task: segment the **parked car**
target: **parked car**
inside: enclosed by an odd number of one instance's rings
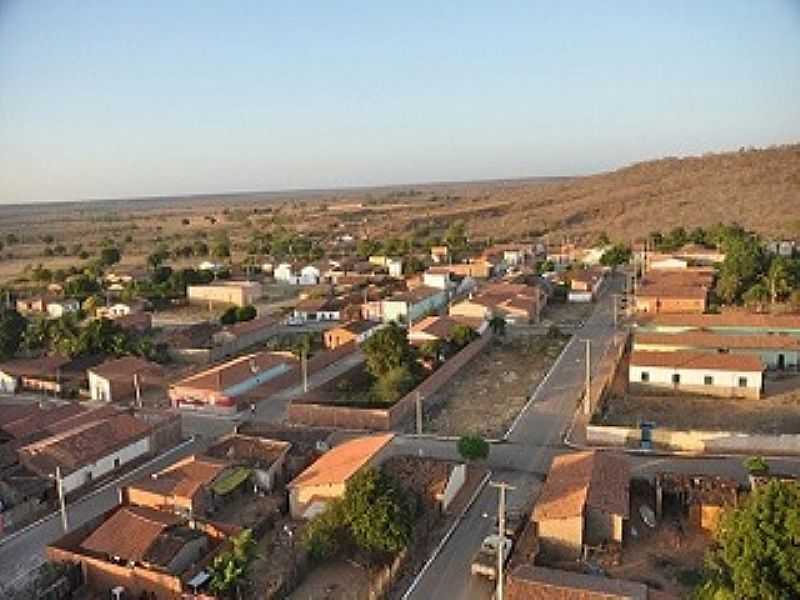
[[[474,575],[481,575],[493,580],[497,579],[498,551],[502,544],[502,555],[503,565],[508,559],[513,545],[513,541],[507,537],[502,538],[502,543],[500,536],[496,534],[491,534],[484,539],[471,564],[471,573]]]

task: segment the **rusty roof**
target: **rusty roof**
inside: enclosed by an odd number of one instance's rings
[[[762,372],[764,367],[760,358],[757,354],[730,354],[714,352],[690,351],[669,351],[663,352],[635,350],[631,354],[630,365],[642,367],[659,367],[675,369],[733,371],[752,372]]]
[[[299,360],[289,352],[259,352],[253,354],[245,355],[223,363],[218,364],[210,368],[176,382],[173,386],[216,391],[221,391],[251,378],[258,372],[276,367],[282,364],[292,368]]]
[[[143,561],[148,551],[164,531],[180,523],[181,518],[173,514],[144,507],[132,506],[122,506],[90,534],[81,544],[81,549],[112,557],[118,557],[127,561]]]
[[[163,369],[157,364],[134,356],[126,356],[108,361],[87,370],[101,378],[116,381],[131,381],[134,375],[145,376],[155,378],[159,378],[163,377],[164,373]]]
[[[510,573],[507,595],[508,600],[648,600],[648,587],[641,583],[562,570],[553,569],[525,564],[518,567]]]
[[[634,344],[677,346],[706,349],[761,349],[784,350],[800,350],[800,337],[784,334],[743,335],[719,334],[703,331],[690,330],[685,332],[675,333],[666,333],[646,331],[636,332],[634,339]]]
[[[561,455],[554,459],[540,496],[534,509],[534,521],[582,516],[586,507],[627,517],[629,513],[629,491],[630,469],[629,463],[623,455],[601,451],[588,451]]]
[[[665,326],[674,326],[704,328],[727,327],[737,327],[771,329],[800,329],[800,313],[774,314],[753,313],[741,310],[730,310],[717,314],[658,314],[642,318],[642,323]]]
[[[450,338],[453,332],[454,328],[463,323],[454,318],[447,316],[430,316],[424,318],[415,324],[411,326],[411,330],[412,336],[414,332],[426,333],[440,339],[446,339]]]
[[[288,484],[289,488],[297,487],[327,485],[345,483],[364,466],[393,439],[394,434],[381,434],[354,438],[339,445],[326,452],[320,458]]]
[[[665,283],[650,283],[639,287],[636,293],[636,298],[653,298],[658,297],[662,298],[693,299],[705,299],[708,294],[708,288],[704,286],[692,286],[672,285]]]
[[[174,496],[182,498],[192,498],[203,487],[209,485],[229,466],[228,462],[209,457],[192,455],[178,462],[157,473],[133,483],[130,487],[168,496]]]

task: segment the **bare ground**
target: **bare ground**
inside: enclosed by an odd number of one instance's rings
[[[561,351],[566,342],[566,338],[553,338],[546,336],[529,336],[494,342],[488,347],[487,351],[475,358],[434,400],[434,406],[427,416],[425,432],[443,435],[459,435],[470,432],[476,432],[487,437],[500,437],[505,431],[523,407],[532,392],[545,375]]]

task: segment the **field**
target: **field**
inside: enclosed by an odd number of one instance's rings
[[[686,395],[620,396],[609,399],[602,423],[607,425],[636,426],[642,421],[654,421],[658,427],[682,430],[714,430],[774,434],[795,433],[800,430],[800,376],[778,378],[774,375],[768,375],[765,397],[757,401],[744,399],[731,399]]]
[[[470,432],[477,432],[487,437],[500,437],[510,425],[559,354],[566,342],[564,337],[555,338],[542,335],[495,340],[487,349],[466,366],[458,377],[433,399],[434,406],[426,416],[425,432],[445,435],[459,435]]]
[[[453,221],[464,221],[471,242],[500,241],[544,236],[551,241],[570,239],[591,242],[603,231],[613,239],[628,240],[657,228],[664,230],[679,225],[690,227],[734,220],[766,236],[797,236],[800,232],[800,145],[679,159],[670,158],[638,164],[611,172],[587,177],[475,182],[313,192],[289,192],[33,205],[0,206],[0,285],[33,286],[32,273],[38,264],[52,271],[79,268],[98,255],[105,242],[116,245],[122,251],[121,269],[145,269],[147,256],[162,243],[172,250],[201,242],[212,248],[218,240],[229,240],[231,256],[211,259],[240,264],[248,254],[248,243],[254,236],[286,229],[304,234],[320,243],[329,255],[347,254],[353,249],[336,241],[342,235],[383,239],[390,236],[411,236],[421,246],[440,235]],[[174,268],[198,265],[207,255],[188,256],[179,252],[167,261]]]

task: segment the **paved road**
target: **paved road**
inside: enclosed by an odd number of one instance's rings
[[[44,547],[64,534],[59,512],[52,514],[19,534],[0,540],[0,598],[4,585],[12,585],[44,561]],[[187,443],[162,455],[129,473],[121,479],[105,485],[90,495],[77,500],[68,506],[68,514],[70,529],[75,528],[117,505],[119,500],[119,486],[149,475],[202,448],[200,441],[188,441]]]

